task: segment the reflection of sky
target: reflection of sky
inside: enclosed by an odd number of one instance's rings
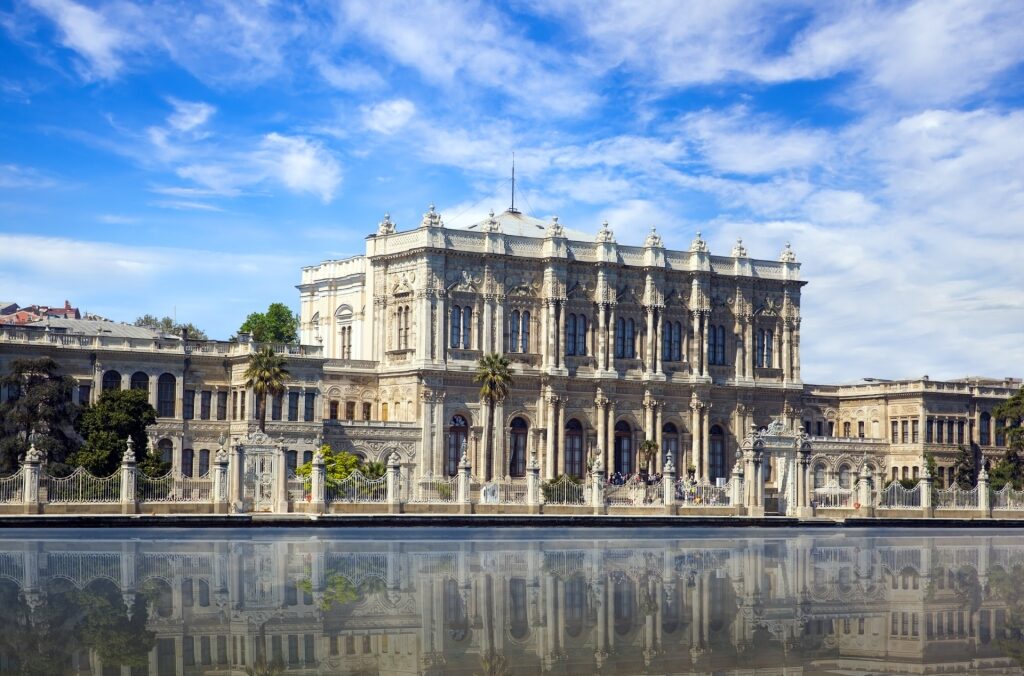
[[[615,531],[554,532],[544,540],[531,531],[469,532],[462,538],[422,531],[288,532],[167,534],[131,533],[124,539],[109,531],[24,539],[21,533],[0,536],[0,660],[9,665],[40,665],[41,674],[73,662],[83,674],[121,665],[160,674],[181,664],[192,674],[237,669],[318,669],[325,672],[459,670],[469,673],[516,673],[551,668],[582,673],[725,671],[741,667],[799,667],[821,673],[898,673],[971,655],[996,673],[1021,667],[1013,660],[1021,635],[1024,601],[1018,591],[1024,579],[1024,536],[962,532],[906,537],[880,530],[874,536],[788,531],[691,531],[682,540],[665,531],[640,531],[625,540]]]

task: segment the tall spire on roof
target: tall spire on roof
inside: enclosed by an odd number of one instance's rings
[[[511,185],[511,205],[507,212],[511,213],[519,213],[515,207],[515,163],[514,150],[512,153],[512,162]]]

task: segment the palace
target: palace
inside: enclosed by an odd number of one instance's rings
[[[510,210],[465,228],[448,228],[432,206],[417,228],[400,232],[387,216],[367,239],[365,255],[325,262],[301,270],[301,344],[274,346],[287,355],[291,377],[286,394],[268,400],[267,434],[285,446],[289,467],[308,461],[320,442],[382,462],[397,451],[405,472],[416,477],[455,475],[464,446],[477,481],[518,479],[535,453],[545,480],[564,474],[580,478],[598,455],[609,473],[631,474],[639,470],[642,443],[652,440],[658,449],[650,467],[660,469],[670,454],[676,467],[713,482],[728,477],[744,435],[777,419],[812,436],[814,486],[835,482],[847,489],[864,461],[885,478],[917,478],[927,453],[935,456],[941,486],[961,444],[990,460],[1001,456],[1006,439],[991,409],[1020,389],[1020,379],[874,381],[842,386],[805,385],[800,372],[802,279],[796,255],[787,243],[776,260],[753,259],[739,240],[728,255],[713,255],[699,233],[685,250],[668,249],[653,228],[642,247],[620,245],[606,222],[593,237]],[[14,358],[50,355],[79,383],[77,400],[84,405],[111,387],[145,389],[160,418],[152,430],[154,444],[187,477],[209,472],[212,452],[228,440],[246,437],[257,426],[255,401],[242,376],[254,345],[244,333],[236,342],[200,341],[111,322],[53,318],[26,326],[0,326],[0,371],[6,372]],[[512,361],[513,387],[491,416],[472,380],[479,357],[490,352],[503,352]]]

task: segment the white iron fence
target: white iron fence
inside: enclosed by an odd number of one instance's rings
[[[921,497],[922,485],[920,482],[911,489],[906,488],[896,481],[894,481],[878,493],[878,506],[883,508],[892,509],[921,509]]]
[[[325,494],[327,504],[338,503],[382,503],[387,501],[387,486],[386,477],[382,476],[376,479],[369,479],[356,469],[343,480],[327,485]]]
[[[549,482],[542,485],[542,493],[545,504],[560,505],[585,505],[587,501],[586,483],[579,480],[574,480],[567,476],[563,476],[553,482]]]
[[[122,471],[120,467],[109,477],[96,477],[82,467],[78,467],[69,477],[54,477],[44,473],[41,478],[41,492],[46,494],[41,497],[47,502],[56,504],[65,503],[120,503],[121,495],[120,477]]]
[[[852,509],[855,502],[854,488],[842,488],[838,483],[833,481],[825,486],[814,489],[813,499],[817,508],[826,509]]]
[[[1001,490],[992,492],[991,497],[991,505],[993,510],[1020,510],[1024,511],[1024,491],[1016,490],[1008,483]]]
[[[304,502],[311,498],[310,489],[306,479],[296,475],[295,471],[288,469],[287,482],[286,486],[288,495],[288,500],[293,503],[297,503]]]
[[[640,475],[634,475],[625,479],[623,483],[611,483],[606,486],[605,493],[606,504],[610,506],[628,506],[643,505],[647,494],[646,487],[646,483]]]
[[[141,472],[137,475],[137,493],[141,502],[188,503],[211,502],[213,495],[213,479],[209,474],[198,477],[187,477],[174,469],[159,477],[150,477]]]
[[[19,468],[19,470],[13,474],[0,479],[0,503],[4,504],[21,503],[23,499],[24,479],[23,472],[23,468]]]
[[[483,485],[480,491],[480,504],[526,504],[527,500],[527,486],[525,481],[499,482],[494,481]]]
[[[976,509],[978,506],[978,486],[970,489],[963,489],[955,484],[947,489],[942,489],[934,491],[934,498],[933,505],[936,510],[945,509],[949,510],[956,509]]]
[[[729,484],[718,486],[706,480],[691,481],[687,478],[676,481],[676,500],[682,506],[724,507],[730,506],[729,493]]]
[[[454,503],[458,496],[458,476],[443,477],[427,477],[416,482],[412,483],[411,495],[408,501],[412,503],[430,503],[441,504]]]

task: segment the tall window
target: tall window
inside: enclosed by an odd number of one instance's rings
[[[217,391],[217,405],[216,420],[227,420],[227,413],[228,391]]]
[[[566,339],[565,353],[568,357],[576,354],[576,314],[569,314],[566,318],[565,341]]]
[[[712,481],[726,476],[725,438],[722,428],[715,424],[710,430],[709,473],[709,479]]]
[[[452,306],[450,313],[450,347],[456,349],[461,347],[462,310],[460,306]]]
[[[520,340],[520,328],[521,314],[519,310],[514,310],[510,313],[509,320],[509,352],[519,352]]]
[[[463,307],[462,316],[462,349],[471,349],[471,332],[472,310],[470,306]]]
[[[212,392],[208,390],[201,391],[200,400],[200,418],[203,420],[209,420],[211,416],[211,410]]]
[[[513,477],[525,477],[527,444],[528,426],[526,422],[521,418],[517,417],[512,420],[510,427],[510,441],[511,443],[509,465],[509,474]]]
[[[632,359],[636,357],[635,328],[635,321],[630,317],[625,324],[625,328],[626,328],[624,337],[625,349],[625,357]]]
[[[826,469],[824,465],[819,463],[820,464],[815,465],[814,469],[813,488],[822,488],[825,484]]]
[[[352,327],[348,325],[341,327],[340,331],[341,343],[341,359],[352,359]]]
[[[663,328],[662,343],[662,358],[667,361],[681,361],[681,348],[682,326],[680,322],[670,322],[665,323]]]
[[[372,404],[368,402],[363,402],[362,407],[362,419],[365,421],[370,421],[372,417]]]
[[[615,358],[625,358],[626,354],[625,349],[625,328],[626,324],[625,319],[620,317],[616,320],[615,347]]]
[[[102,381],[102,391],[105,392],[111,390],[116,390],[121,389],[122,376],[117,370],[109,370],[104,373]]]
[[[530,351],[530,312],[525,310],[522,314],[520,337],[520,351],[526,353]]]
[[[565,473],[574,478],[583,478],[584,471],[583,430],[581,423],[577,419],[572,419],[567,423],[565,431]]]
[[[898,421],[891,421],[891,439],[892,443],[899,443],[899,425]]]
[[[719,325],[716,332],[716,352],[718,359],[718,365],[726,365],[725,338],[726,333],[725,331],[725,326]]]
[[[471,349],[471,338],[472,306],[467,306],[463,307],[457,306],[453,306],[451,311],[450,320],[450,343],[452,348]]]
[[[1012,421],[996,420],[995,429],[995,446],[1006,446],[1006,439],[1004,423],[1008,423]]]
[[[851,467],[845,464],[840,467],[838,480],[840,487],[846,489],[851,488]]]
[[[925,439],[926,443],[932,443],[934,439],[934,420],[931,418],[927,418],[926,421],[925,435]]]
[[[906,444],[910,442],[909,435],[909,428],[908,421],[904,420],[905,421],[901,421],[901,433],[902,443]]]
[[[304,421],[313,421],[314,417],[314,410],[316,394],[314,393],[305,393],[304,412]]]
[[[288,421],[298,421],[299,392],[292,391],[288,393]]]
[[[157,445],[157,449],[162,463],[163,462],[170,463],[173,459],[173,442],[169,439],[160,439]]]
[[[663,425],[662,436],[662,452],[665,464],[672,457],[672,464],[679,470],[680,465],[679,450],[679,434],[676,426],[671,422]]]
[[[282,419],[283,398],[282,394],[272,395],[271,416],[272,420],[279,421]]]
[[[468,423],[464,417],[460,415],[454,415],[451,420],[449,430],[445,470],[448,476],[455,476],[458,471],[458,465],[461,458],[463,447],[467,442],[468,436]]]
[[[622,475],[628,475],[632,473],[633,469],[633,448],[632,431],[630,425],[623,420],[615,424],[614,440],[614,455],[615,471]]]
[[[130,381],[130,389],[148,391],[149,387],[149,375],[141,371],[133,374]]]
[[[201,449],[199,452],[199,463],[198,476],[205,476],[209,473],[210,463],[210,451],[207,449]]]
[[[190,389],[183,391],[183,408],[182,415],[184,420],[190,420],[194,418],[194,407],[195,391]]]
[[[355,401],[345,401],[345,420],[354,420],[355,416]]]
[[[335,400],[331,400],[329,403],[329,420],[337,420],[339,415],[339,402]]]
[[[157,414],[161,417],[175,417],[175,399],[176,379],[172,374],[164,373],[158,378],[158,399]]]
[[[769,368],[774,367],[773,353],[774,339],[773,331],[767,329],[766,333],[765,344],[765,351],[764,366]]]
[[[851,433],[851,422],[843,422],[843,436],[848,438],[852,436]]]
[[[578,355],[583,356],[587,354],[586,338],[587,338],[587,320],[586,316],[581,314],[576,316],[576,349],[575,354]]]
[[[182,450],[182,466],[181,471],[184,476],[193,477],[195,453],[194,455],[194,449],[188,448]]]
[[[858,421],[858,438],[865,438],[865,421]]]
[[[919,420],[916,419],[911,421],[911,431],[912,435],[911,439],[912,443],[918,443],[920,434],[919,425]]]
[[[408,349],[409,344],[410,322],[410,316],[411,308],[408,306],[401,306],[397,309],[396,316],[396,349]]]
[[[991,445],[991,415],[987,412],[983,412],[980,417],[979,434],[979,444],[983,446]]]

